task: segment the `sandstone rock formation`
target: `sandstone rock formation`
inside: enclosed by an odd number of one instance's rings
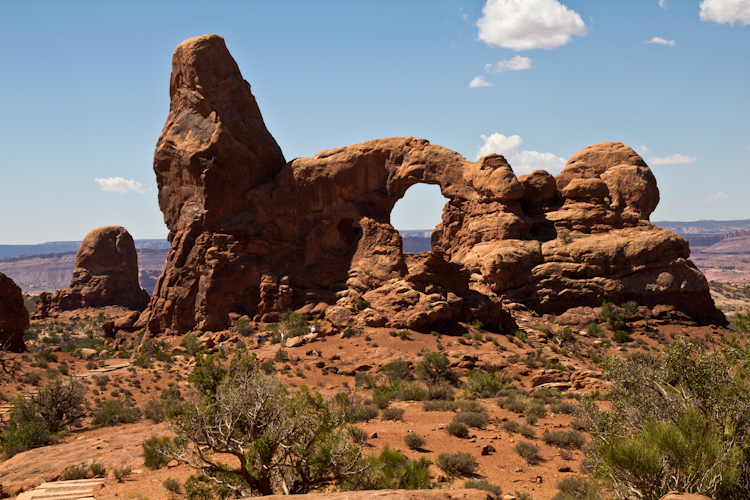
[[[149,300],[149,294],[139,286],[137,256],[133,239],[124,227],[117,226],[108,226],[92,229],[83,240],[77,253],[74,273],[69,287],[54,293],[41,293],[33,317],[38,318],[54,316],[57,312],[82,308],[116,305],[139,311],[145,309]]]
[[[726,322],[711,300],[705,278],[688,260],[689,248],[685,238],[650,224],[648,218],[660,199],[655,178],[641,156],[617,141],[587,147],[575,154],[557,178],[541,170],[518,178],[503,156],[493,154],[472,162],[450,150],[416,138],[386,138],[320,152],[314,157],[287,162],[263,122],[257,103],[220,36],[208,35],[181,42],[174,54],[170,87],[171,109],[156,148],[154,163],[162,209],[172,247],[150,303],[138,323],[154,334],[226,329],[231,313],[270,320],[288,308],[315,308],[336,325],[383,324],[395,328],[426,329],[445,321],[477,319],[490,326],[507,327],[513,322],[501,303],[519,302],[542,313],[560,313],[572,307],[599,306],[604,299],[619,303],[632,300],[649,307],[665,302],[699,322]],[[414,183],[436,184],[448,199],[441,222],[432,233],[432,250],[415,256],[403,253],[401,238],[390,224],[390,210]]]
[[[30,327],[29,313],[24,305],[24,301],[21,289],[10,279],[0,272],[0,349],[9,350],[15,352],[20,352],[27,351],[23,339],[23,332]]]

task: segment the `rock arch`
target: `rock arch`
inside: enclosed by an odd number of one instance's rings
[[[397,137],[375,140],[320,152],[313,157],[285,162],[280,149],[264,125],[257,103],[220,37],[211,34],[182,42],[174,53],[170,112],[156,148],[154,163],[162,209],[173,246],[150,303],[139,322],[155,334],[227,328],[232,313],[262,318],[280,306],[322,311],[338,326],[359,322],[421,328],[438,321],[477,318],[489,325],[508,325],[511,321],[502,302],[520,301],[542,312],[561,312],[570,307],[600,305],[602,300],[636,300],[643,305],[670,304],[700,321],[725,321],[713,304],[706,280],[688,260],[689,247],[682,237],[652,225],[647,219],[658,202],[657,182],[643,160],[631,148],[616,142],[593,145],[576,153],[556,178],[541,170],[518,178],[502,155],[488,155],[473,163],[455,152],[421,139]],[[409,187],[417,183],[437,184],[448,201],[433,235],[433,250],[407,266],[400,236],[389,223],[390,212]],[[358,317],[356,303],[363,297],[380,308]]]

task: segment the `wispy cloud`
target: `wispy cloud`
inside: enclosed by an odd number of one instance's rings
[[[667,0],[658,0],[658,4],[660,8],[667,9]]]
[[[469,83],[469,88],[479,88],[484,87],[493,86],[494,84],[485,80],[484,76],[477,76],[471,80],[470,85]]]
[[[663,38],[659,37],[654,37],[651,39],[646,41],[645,43],[653,44],[657,44],[673,46],[677,43],[673,40],[667,40]]]
[[[478,159],[489,154],[495,153],[503,155],[511,166],[517,175],[531,172],[538,169],[542,169],[550,171],[559,171],[565,166],[566,160],[551,153],[542,153],[534,151],[526,151],[519,149],[523,142],[520,136],[516,135],[506,137],[498,133],[494,133],[489,136],[482,135],[481,137],[484,143],[477,152],[476,159]]]
[[[144,194],[149,191],[143,188],[142,183],[132,180],[127,180],[120,177],[112,177],[110,178],[98,178],[94,179],[101,189],[103,191],[108,192],[112,192],[120,194],[125,194],[130,191],[134,191],[140,194]]]
[[[729,198],[729,196],[723,192],[718,192],[706,198],[705,203],[709,204],[717,201],[724,200]]]
[[[641,145],[639,146],[635,146],[636,151],[639,155],[644,156],[650,154],[650,150],[645,145]]]
[[[500,61],[495,64],[485,64],[485,70],[490,73],[498,73],[506,71],[516,71],[530,69],[531,67],[532,60],[527,57],[515,56],[509,59]]]
[[[477,23],[479,39],[489,45],[519,50],[524,50],[541,48],[548,49],[567,44],[573,35],[583,36],[587,33],[587,29],[579,14],[569,9],[556,0],[487,0],[483,8],[482,15]]]
[[[670,156],[658,158],[651,158],[647,161],[652,164],[658,164],[662,165],[667,164],[684,164],[694,162],[697,160],[697,157],[691,157],[686,155],[680,154],[675,154]]]
[[[732,25],[738,21],[744,25],[750,25],[750,0],[702,0],[700,4],[700,19],[704,21],[711,21],[720,24],[728,23]]]

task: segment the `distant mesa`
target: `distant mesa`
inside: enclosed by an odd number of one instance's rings
[[[207,35],[183,41],[173,54],[169,113],[155,151],[154,164],[160,203],[172,247],[150,302],[138,323],[152,334],[179,334],[196,330],[215,331],[227,328],[238,314],[270,322],[289,309],[324,317],[338,327],[363,325],[428,330],[446,322],[478,320],[498,329],[515,327],[505,307],[518,302],[541,313],[560,313],[578,306],[598,306],[605,300],[621,303],[632,300],[649,307],[663,304],[698,323],[727,323],[712,301],[706,280],[688,259],[690,251],[685,238],[648,222],[660,198],[653,172],[634,150],[618,142],[595,144],[574,154],[556,178],[541,170],[517,178],[504,156],[488,155],[472,163],[453,151],[413,137],[386,138],[322,151],[311,157],[287,161],[265,125],[252,92],[220,36]],[[391,210],[409,187],[417,183],[437,184],[447,199],[440,222],[431,235],[431,251],[414,255],[404,252],[401,235],[389,224]]]
[[[16,352],[24,352],[26,349],[23,338],[24,331],[30,327],[30,321],[28,312],[24,305],[24,301],[21,289],[8,277],[0,272],[0,349]]]
[[[137,256],[133,239],[124,227],[117,226],[107,226],[93,229],[85,237],[78,250],[72,279],[68,288],[53,293],[42,292],[32,317],[37,319],[56,315],[59,311],[73,310],[88,307],[96,307],[112,305],[122,306],[140,312],[148,305],[149,294],[139,286]]]

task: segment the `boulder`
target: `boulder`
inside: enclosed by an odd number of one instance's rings
[[[648,222],[660,196],[655,179],[642,157],[618,141],[592,145],[574,154],[557,177],[539,170],[518,179],[506,159],[496,153],[472,162],[453,151],[414,137],[392,137],[321,151],[312,157],[287,161],[265,125],[255,99],[220,36],[206,35],[181,42],[173,56],[169,114],[156,148],[154,164],[160,202],[172,247],[148,308],[135,325],[154,335],[225,329],[238,314],[272,322],[287,310],[303,310],[325,318],[338,328],[384,322],[364,302],[386,320],[385,326],[427,331],[442,322],[478,320],[499,331],[514,331],[515,323],[502,304],[521,304],[542,314],[558,314],[575,307],[600,307],[603,300],[621,303],[632,300],[650,308],[664,303],[699,323],[727,324],[725,317],[714,307],[705,278],[690,261],[687,240]],[[389,221],[394,204],[416,183],[437,184],[448,201],[431,238],[431,251],[405,255],[401,238]]]
[[[0,349],[16,352],[24,352],[27,350],[23,339],[23,332],[30,327],[29,313],[24,305],[24,300],[22,291],[18,285],[11,279],[0,272]]]
[[[149,294],[139,286],[137,256],[133,239],[126,229],[120,226],[106,226],[93,229],[87,234],[77,252],[73,277],[67,289],[59,290],[53,294],[44,292],[40,294],[33,317],[39,319],[56,315],[60,312],[88,307],[97,307],[115,305],[138,311],[145,309],[149,300]]]

